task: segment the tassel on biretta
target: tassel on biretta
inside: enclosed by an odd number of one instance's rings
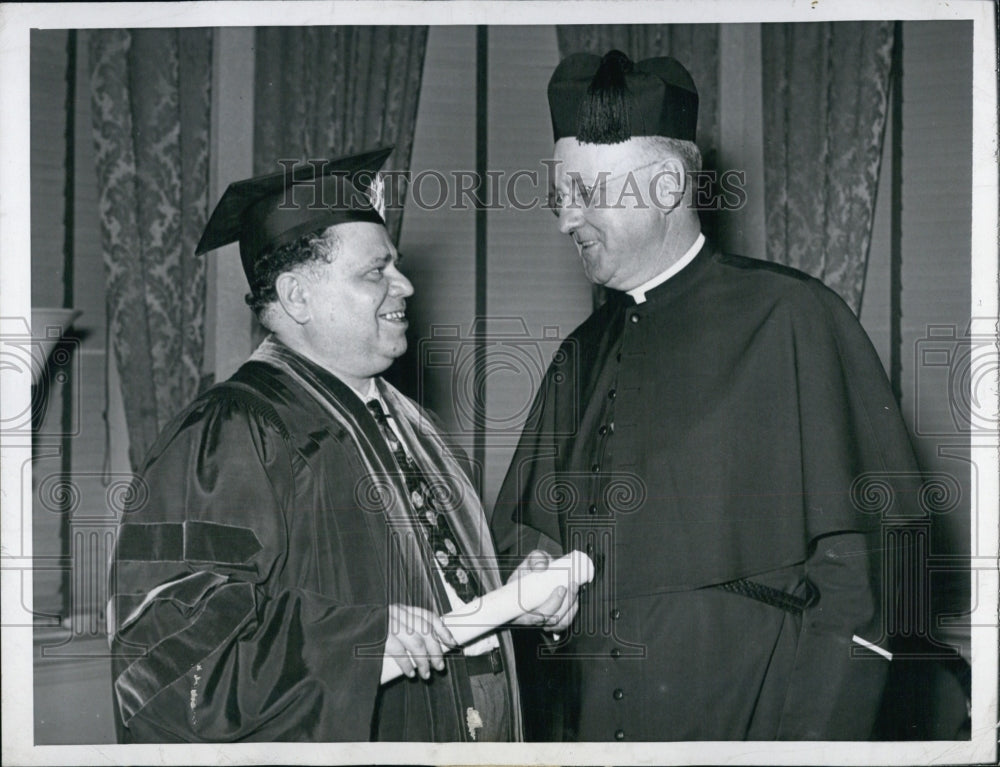
[[[587,97],[579,104],[577,120],[577,138],[580,142],[607,144],[619,143],[628,140],[632,135],[628,103],[628,86],[625,76],[633,71],[633,63],[622,51],[610,50],[604,57],[587,90]]]
[[[548,97],[555,141],[572,136],[583,143],[616,144],[640,136],[659,136],[695,141],[698,101],[697,92],[690,74],[678,61],[669,57],[659,57],[633,62],[620,50],[611,50],[603,57],[581,53],[570,55],[559,64],[549,81]]]

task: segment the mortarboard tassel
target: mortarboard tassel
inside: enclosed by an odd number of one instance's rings
[[[386,217],[385,186],[384,177],[381,172],[377,172],[368,190],[367,195],[372,207],[384,221]]]

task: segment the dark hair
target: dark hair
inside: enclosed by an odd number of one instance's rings
[[[331,261],[337,240],[329,227],[327,230],[311,232],[291,242],[265,250],[254,265],[253,279],[250,286],[251,292],[245,295],[245,300],[260,320],[263,311],[278,298],[274,284],[279,275],[305,263],[322,260]]]

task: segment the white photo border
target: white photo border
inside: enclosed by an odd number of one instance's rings
[[[782,0],[750,3],[743,0],[628,2],[475,2],[467,0],[452,2],[320,2],[304,0],[297,2],[247,2],[3,4],[0,9],[0,310],[0,317],[30,317],[29,46],[31,28],[186,27],[339,24],[487,24],[620,23],[625,14],[630,21],[689,22],[831,21],[844,19],[969,20],[973,22],[973,167],[971,304],[973,317],[985,318],[995,334],[998,311],[997,246],[997,105],[995,7],[986,0],[898,0],[887,2]],[[996,433],[972,437],[981,508],[973,509],[973,563],[978,579],[972,621],[972,737],[970,741],[835,743],[787,742],[508,744],[301,744],[33,746],[32,628],[7,626],[24,598],[30,606],[31,535],[21,528],[23,498],[2,493],[3,762],[9,764],[342,764],[367,763],[432,764],[883,764],[887,765],[997,763],[998,596],[998,439]],[[13,444],[0,433],[0,488],[20,488],[24,466],[30,466],[31,446]],[[22,413],[30,401],[29,381],[2,391],[2,406]],[[998,401],[978,402],[981,416],[996,418]],[[998,369],[995,346],[989,363]]]

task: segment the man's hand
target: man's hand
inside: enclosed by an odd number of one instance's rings
[[[513,621],[515,625],[540,627],[555,633],[559,633],[568,629],[575,617],[579,607],[578,586],[574,585],[570,590],[563,586],[557,587],[543,604]],[[547,570],[553,557],[544,551],[536,549],[529,553],[510,576],[508,583],[518,579],[530,572]]]
[[[425,681],[431,677],[431,667],[439,671],[444,671],[443,654],[459,645],[439,616],[426,609],[409,605],[394,603],[388,607],[389,626],[384,655],[393,658],[407,677],[413,678],[417,672]]]

